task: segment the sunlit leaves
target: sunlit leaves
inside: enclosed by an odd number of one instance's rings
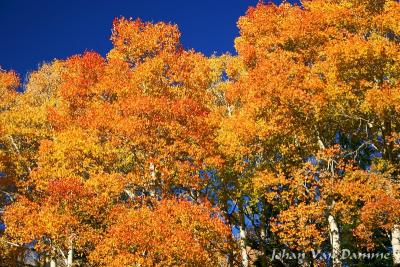
[[[154,210],[145,207],[135,210],[118,210],[117,220],[115,224],[109,228],[103,242],[98,245],[90,257],[91,261],[103,266],[140,265],[145,266],[185,266],[218,265],[219,261],[223,259],[224,252],[228,249],[229,229],[216,217],[218,213],[211,214],[208,206],[192,204],[186,201],[170,200],[164,200],[157,204]]]

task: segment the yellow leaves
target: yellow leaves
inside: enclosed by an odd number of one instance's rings
[[[392,88],[389,86],[382,86],[381,88],[368,90],[365,96],[365,101],[362,106],[367,112],[373,113],[383,118],[390,112],[394,112],[398,113],[400,110],[400,87],[396,88]]]
[[[256,174],[252,179],[252,187],[256,194],[256,195],[260,195],[265,197],[268,203],[273,203],[277,201],[283,204],[285,192],[282,192],[282,188],[287,187],[290,183],[286,176],[282,174],[275,174],[271,172],[265,171]]]
[[[386,1],[386,3],[383,10],[379,15],[375,17],[374,21],[378,30],[383,33],[392,33],[396,35],[400,35],[400,26],[398,22],[398,20],[400,16],[400,7],[399,9],[400,3],[397,1]]]
[[[228,55],[223,55],[218,57],[214,55],[207,59],[209,67],[210,67],[211,71],[210,75],[211,79],[215,85],[221,82],[222,82],[222,77],[223,73],[225,70],[226,66],[225,66],[227,61],[230,56]]]
[[[51,63],[47,63],[42,65],[38,70],[33,72],[29,74],[28,81],[26,85],[26,90],[22,96],[25,105],[29,104],[34,107],[39,107],[46,106],[46,103],[50,103],[59,97],[60,90],[60,86],[62,82],[62,77],[64,70],[65,72],[64,61],[56,60]]]
[[[249,147],[246,145],[252,140],[248,138],[253,137],[257,130],[247,116],[247,114],[237,114],[237,116],[231,117],[226,118],[223,123],[218,130],[216,140],[220,147],[220,151],[227,156],[241,158],[246,154],[249,153]]]
[[[102,195],[108,199],[117,199],[124,190],[128,183],[127,178],[120,174],[94,174],[89,177],[89,179],[85,181],[85,185],[91,189],[91,191],[95,192],[99,195]]]
[[[4,103],[6,106],[0,107],[2,109],[0,119],[1,134],[0,139],[3,146],[1,154],[3,154],[2,161],[4,168],[1,170],[7,175],[7,179],[12,178],[16,183],[21,177],[26,177],[35,164],[37,157],[37,151],[40,140],[49,136],[51,131],[49,124],[46,120],[46,110],[52,96],[52,89],[49,89],[51,83],[55,88],[57,83],[49,80],[48,84],[42,80],[49,75],[54,71],[52,66],[45,65],[42,69],[30,75],[29,80],[32,84],[27,88],[27,92],[23,94],[17,94],[16,89],[19,84],[19,80],[15,73],[11,72],[7,73],[2,71],[0,73],[0,90],[8,90],[1,93],[0,106]],[[58,64],[54,62],[54,67]]]
[[[299,7],[284,4],[277,6],[270,4],[263,4],[259,3],[256,8],[250,8],[246,15],[240,18],[238,24],[241,34],[235,41],[235,46],[240,56],[249,68],[253,68],[256,64],[255,60],[257,61],[262,59],[270,53],[282,49],[289,51],[305,52],[308,56],[312,56],[306,51],[312,47],[320,45],[326,37],[324,32],[319,30],[322,25],[320,16],[312,12],[307,12]]]
[[[191,51],[184,51],[177,56],[172,58],[169,64],[170,69],[168,74],[173,94],[179,97],[186,96],[190,96],[194,99],[205,102],[208,99],[202,99],[207,96],[204,91],[208,89],[211,85],[210,68],[206,58],[202,54]]]
[[[323,23],[322,25],[326,27],[331,27],[339,31],[345,31],[350,33],[368,31],[372,25],[371,20],[383,6],[385,0],[379,1],[360,1],[356,0],[344,1],[328,1],[320,0],[318,1],[309,1],[305,2],[305,7],[314,13],[318,13]]]
[[[86,177],[89,173],[93,172],[93,173],[101,171],[103,167],[99,165],[105,152],[99,144],[95,136],[82,129],[70,129],[60,133],[54,137],[55,141],[45,141],[43,142],[39,152],[39,157],[38,168],[34,175],[37,185],[41,184],[48,179],[58,178],[72,176],[79,176]]]
[[[342,41],[333,42],[331,46],[327,47],[325,51],[327,59],[325,64],[336,67],[336,78],[344,82],[354,84],[363,80],[370,81],[380,84],[384,81],[390,81],[399,76],[398,47],[387,39],[372,33],[366,41],[362,36],[350,37]]]

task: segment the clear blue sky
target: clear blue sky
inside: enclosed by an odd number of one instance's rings
[[[121,16],[137,18],[139,17],[146,21],[163,21],[177,23],[182,33],[182,42],[186,48],[191,48],[209,55],[215,52],[219,54],[229,51],[234,54],[233,41],[238,32],[236,25],[237,19],[246,12],[248,6],[257,4],[258,0],[205,0],[201,1],[187,0],[113,0],[99,0],[95,1],[77,0],[0,0],[0,65],[4,69],[13,69],[20,73],[22,78],[30,71],[35,70],[40,62],[49,61],[55,58],[64,58],[89,50],[93,50],[105,55],[111,47],[109,39],[111,32],[111,25],[114,18]],[[281,2],[277,0],[273,2]]]

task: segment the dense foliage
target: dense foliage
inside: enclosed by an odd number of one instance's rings
[[[94,51],[47,63],[29,75],[22,89],[18,74],[0,69],[0,196],[2,228],[0,232],[0,262],[4,267],[24,264],[43,266],[338,266],[356,264],[363,266],[400,266],[400,2],[391,0],[307,0],[300,5],[259,3],[238,20],[240,35],[235,41],[237,55],[207,56],[182,47],[178,26],[165,23],[150,23],[124,18],[114,19],[111,40],[114,46],[105,58]],[[377,252],[391,254],[386,260],[341,256],[344,249],[357,252]],[[274,257],[276,252],[284,249],[303,256],[294,258]],[[315,257],[314,251],[331,254],[329,258]]]

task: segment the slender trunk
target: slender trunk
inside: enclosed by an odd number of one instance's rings
[[[265,200],[262,200],[263,207],[262,208],[261,216],[260,235],[260,247],[262,255],[261,258],[261,265],[262,267],[266,267],[268,266],[267,257],[267,250],[266,246],[267,234],[266,229],[267,225],[266,212],[267,207],[266,206]]]
[[[393,254],[393,265],[396,266],[400,266],[400,225],[394,225],[391,235],[391,242]]]
[[[239,203],[239,226],[240,246],[242,262],[242,267],[248,267],[249,265],[248,255],[247,254],[246,243],[245,216],[242,200]]]
[[[333,267],[340,267],[342,266],[341,259],[341,253],[340,242],[339,231],[337,223],[335,219],[332,215],[329,215],[328,219],[330,235],[330,238],[332,250],[332,257]]]
[[[151,177],[149,193],[150,196],[153,197],[155,196],[155,192],[156,176],[155,167],[154,163],[150,163],[149,166],[150,177]]]
[[[394,146],[394,142],[389,140],[388,140],[392,134],[392,125],[390,119],[388,118],[389,119],[385,119],[383,123],[383,128],[382,132],[383,142],[385,144],[383,149],[383,153],[382,157],[387,160],[391,162],[394,161],[393,152]],[[390,117],[389,113],[385,116]]]
[[[329,231],[332,250],[332,257],[333,267],[340,267],[342,266],[341,259],[341,255],[340,240],[339,231],[337,223],[335,219],[332,215],[329,215],[328,217]],[[320,149],[326,149],[326,148],[319,135],[319,133],[317,130],[317,142]],[[334,171],[333,165],[332,164],[331,169],[332,167],[332,174]]]
[[[71,239],[70,244],[70,246],[68,251],[66,265],[68,267],[72,267],[73,263],[73,242]]]
[[[56,253],[56,249],[53,247],[51,247],[51,253],[49,257],[50,259],[50,267],[57,267],[56,260],[56,256],[54,256],[58,253]]]
[[[395,163],[397,157],[393,155],[394,145],[394,141],[388,141],[386,138],[391,136],[392,132],[392,125],[389,118],[384,120],[382,132],[383,132],[383,140],[385,145],[383,151],[383,156],[382,154],[383,159],[387,160],[391,162]],[[391,236],[391,241],[392,249],[393,257],[392,255],[393,261],[393,266],[400,266],[400,225],[396,224],[392,227]],[[393,196],[393,190],[391,187],[389,194]],[[387,117],[390,117],[390,114],[386,114]]]
[[[44,262],[43,266],[46,267],[48,267],[50,262],[50,256],[46,253],[44,257]]]
[[[229,211],[229,207],[228,203],[225,203],[224,207],[223,205],[223,208],[226,214],[226,218],[230,229],[234,229],[233,228],[235,225],[233,221],[232,215]],[[237,266],[236,262],[235,261],[235,250],[234,248],[230,246],[229,248],[228,257],[228,266],[231,267]],[[234,236],[232,235],[230,235],[230,242],[234,243]]]
[[[266,244],[266,240],[267,236],[266,235],[265,224],[263,224],[261,225],[260,234],[260,248],[262,253],[261,260],[261,266],[263,267],[267,267],[267,257]]]
[[[236,254],[236,247],[230,245],[228,253],[228,265],[226,266],[233,267],[234,267],[238,265],[237,263],[238,263],[236,259],[237,259]],[[231,235],[230,234],[229,239],[230,244],[234,244],[236,240],[235,239],[233,235]]]

